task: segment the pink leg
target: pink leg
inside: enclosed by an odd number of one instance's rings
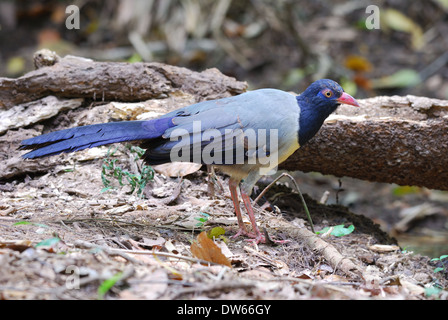
[[[256,235],[256,237],[252,240],[250,241],[254,241],[257,244],[261,242],[262,243],[266,243],[266,239],[265,237],[260,231],[256,223],[254,213],[250,199],[250,198],[246,193],[242,192],[241,191],[241,195],[244,203],[251,222],[254,231]],[[283,244],[289,242],[288,240],[270,240],[276,243]]]
[[[235,238],[240,235],[244,235],[250,237],[256,237],[256,235],[249,233],[246,228],[243,221],[240,209],[240,205],[239,205],[237,188],[238,186],[238,182],[236,182],[231,179],[229,181],[229,187],[231,195],[231,196],[235,210],[239,227],[239,228],[238,232],[231,238]]]
[[[241,235],[249,237],[249,241],[252,241],[257,244],[266,242],[266,238],[260,231],[256,223],[254,213],[251,202],[249,197],[246,193],[242,192],[241,193],[242,198],[252,225],[253,230],[255,233],[248,232],[242,218],[240,207],[238,199],[238,182],[231,179],[229,181],[229,187],[239,227],[238,232],[231,238],[235,238]],[[274,242],[279,243],[285,243],[289,241],[283,241],[273,240]]]
[[[258,244],[259,242],[263,243],[267,242],[264,236],[260,231],[256,223],[254,214],[250,199],[248,195],[242,192],[241,191],[241,195],[247,212],[252,225],[252,227],[256,235],[255,239],[254,237],[254,242]]]

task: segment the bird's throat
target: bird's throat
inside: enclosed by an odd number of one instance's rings
[[[318,132],[326,118],[333,112],[338,108],[338,104],[330,106],[322,106],[316,105],[307,100],[303,99],[299,96],[297,96],[297,101],[299,105],[300,109],[299,122],[299,130],[298,135],[300,147],[305,144]]]

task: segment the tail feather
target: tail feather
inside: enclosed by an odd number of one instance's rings
[[[72,128],[54,132],[35,137],[22,141],[20,149],[30,149],[33,150],[23,155],[23,158],[30,159],[77,151],[98,146],[119,142],[141,140],[148,140],[158,138],[169,128],[174,126],[170,118],[162,118],[158,119],[145,121],[129,121],[98,124]]]

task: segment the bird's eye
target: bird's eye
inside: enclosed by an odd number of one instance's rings
[[[330,98],[333,96],[333,92],[330,90],[325,90],[322,92],[325,97]]]

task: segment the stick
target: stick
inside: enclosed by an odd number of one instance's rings
[[[315,233],[314,226],[310,213],[307,206],[304,198],[301,192],[297,183],[293,177],[287,173],[282,173],[282,174],[272,181],[257,197],[254,201],[255,205],[261,197],[266,193],[269,188],[282,178],[284,177],[288,177],[293,183],[301,199],[305,211],[307,215],[308,220],[310,224],[311,230],[314,234]]]
[[[102,246],[97,245],[81,240],[77,240],[74,244],[75,247],[88,248],[97,248],[103,250],[109,254],[138,254],[158,256],[162,256],[171,258],[175,258],[188,261],[202,264],[213,265],[221,265],[216,263],[200,259],[184,256],[179,255],[165,252],[160,252],[145,250],[134,250],[118,249]]]

